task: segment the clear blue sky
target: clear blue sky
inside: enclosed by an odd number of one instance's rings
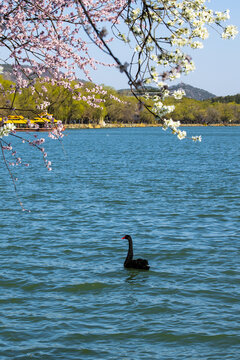
[[[196,66],[196,70],[187,76],[182,76],[181,81],[196,87],[204,89],[218,96],[235,94],[240,93],[240,34],[233,40],[223,40],[216,32],[211,30],[210,32],[210,36],[204,43],[204,48],[191,53]],[[100,67],[98,71],[94,74],[93,79],[98,84],[103,83],[118,89],[128,87],[126,77],[116,69],[105,69]],[[211,0],[209,7],[215,10],[223,11],[229,8],[230,12],[231,18],[227,24],[233,24],[238,26],[240,31],[240,0]],[[125,52],[129,52],[127,47],[120,48],[121,56]]]

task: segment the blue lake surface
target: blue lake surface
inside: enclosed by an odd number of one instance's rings
[[[20,199],[31,212],[22,212],[17,202],[13,187],[3,163],[0,167],[0,267],[0,359],[75,360],[101,359],[108,360],[133,360],[240,359],[240,171],[240,127],[195,127],[186,129],[190,135],[203,135],[202,143],[182,141],[158,128],[132,128],[65,131],[64,151],[58,142],[47,139],[46,148],[54,171],[47,171],[38,152],[26,145],[20,145],[19,152],[25,161],[31,160],[30,168],[19,167],[13,170],[18,179],[17,185]],[[127,241],[120,239],[126,234],[132,235],[135,256],[148,259],[151,267],[150,271],[143,271],[124,269],[123,264],[127,251]]]

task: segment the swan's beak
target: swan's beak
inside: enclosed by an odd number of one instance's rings
[[[125,235],[124,237],[121,239],[125,239]]]

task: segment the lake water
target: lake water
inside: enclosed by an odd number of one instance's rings
[[[12,184],[2,163],[0,170],[1,183],[0,190],[1,205],[0,210],[0,359],[77,360],[99,359],[108,360],[133,360],[240,359],[240,190],[240,127],[187,128],[190,135],[202,135],[203,142],[180,141],[158,128],[132,128],[65,131],[64,152],[60,144],[51,140],[47,141],[48,156],[54,165],[52,173],[46,170],[38,153],[26,145],[20,149],[25,162],[31,159],[31,167],[15,169],[19,196],[30,213],[21,211],[16,199]],[[120,239],[126,234],[132,235],[135,256],[148,259],[151,267],[150,271],[124,269],[123,264],[127,251],[127,241]]]

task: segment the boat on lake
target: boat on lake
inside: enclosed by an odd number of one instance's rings
[[[47,113],[43,113],[38,116],[37,116],[32,119],[27,119],[20,115],[11,115],[7,116],[7,120],[4,121],[5,124],[14,124],[16,128],[15,130],[18,131],[52,131],[54,126],[52,125],[57,124],[58,120],[52,119],[52,115]],[[0,122],[4,119],[0,118]]]

